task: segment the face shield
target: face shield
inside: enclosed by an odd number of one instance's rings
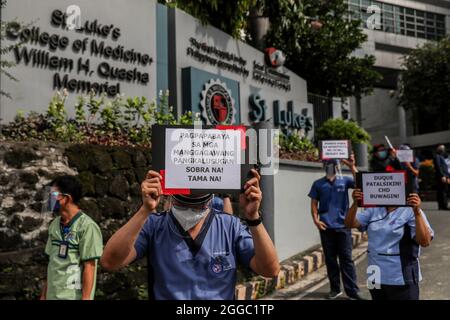
[[[61,207],[60,200],[65,196],[67,196],[67,194],[62,193],[58,191],[51,187],[47,187],[42,190],[43,194],[42,207],[41,212],[44,213],[59,213],[59,211]]]
[[[336,172],[336,169],[334,164],[330,163],[326,164],[325,164],[324,168],[325,172],[327,178],[331,178],[335,176]]]
[[[337,160],[330,160],[324,163],[324,168],[326,176],[328,179],[332,179],[336,176],[340,177],[341,175],[342,177],[340,162]]]
[[[342,178],[343,174],[342,176],[342,170],[341,163],[338,159],[337,161],[336,168],[336,176],[337,174],[338,178]]]

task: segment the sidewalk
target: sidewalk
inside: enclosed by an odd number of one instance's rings
[[[421,257],[422,273],[426,275],[422,284],[423,290],[421,296],[426,299],[441,299],[448,296],[448,292],[449,282],[441,276],[448,268],[449,256],[442,253],[442,247],[449,248],[448,241],[448,232],[446,231],[449,225],[450,216],[443,211],[438,211],[436,202],[422,202],[422,208],[427,215],[438,236],[429,248],[423,248]],[[274,300],[323,299],[326,295],[329,289],[326,268],[323,266],[316,271],[309,274],[290,285],[270,293],[260,299],[264,300]],[[353,258],[357,269],[358,279],[365,279],[367,263],[367,240],[355,245],[353,251]],[[366,282],[362,280],[359,285],[362,289]],[[370,298],[367,291],[361,294]]]
[[[316,271],[308,275],[302,279],[295,283],[285,288],[279,290],[273,293],[261,298],[261,300],[298,300],[309,294],[317,289],[317,287],[321,287],[327,279],[327,274],[326,267],[322,266]],[[353,259],[357,265],[361,261],[366,257],[367,247],[367,241],[365,241],[357,247],[353,249]]]
[[[326,278],[326,272],[324,264],[324,255],[322,249],[320,248],[302,256],[291,258],[281,263],[281,270],[277,278],[266,278],[258,276],[247,282],[236,285],[235,295],[237,300],[274,299],[289,299],[290,296],[298,295],[300,291],[305,291]],[[366,253],[366,239],[361,232],[355,231],[352,234],[354,248],[353,253],[354,260]]]

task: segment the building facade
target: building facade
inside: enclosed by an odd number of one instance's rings
[[[376,86],[372,95],[362,97],[360,101],[355,98],[350,98],[350,107],[351,117],[356,120],[371,134],[373,143],[385,143],[384,136],[387,135],[394,144],[409,143],[415,148],[423,150],[430,149],[439,143],[450,144],[450,130],[435,130],[430,119],[407,112],[401,107],[397,106],[398,79],[402,64],[403,57],[408,54],[410,50],[422,45],[428,41],[435,41],[450,34],[450,1],[445,0],[425,0],[421,1],[399,0],[384,0],[380,1],[360,0],[348,0],[351,18],[362,20],[364,31],[368,35],[368,40],[356,54],[373,54],[376,58],[375,69],[382,74],[383,78]]]
[[[78,97],[93,92],[97,95],[105,93],[107,99],[113,99],[118,93],[128,97],[145,97],[150,101],[159,99],[161,92],[169,92],[169,103],[177,116],[189,111],[209,125],[250,125],[267,122],[275,127],[310,138],[314,137],[314,117],[312,104],[308,102],[306,81],[285,67],[282,53],[274,47],[262,52],[212,26],[204,25],[198,20],[180,10],[166,7],[153,1],[137,0],[128,1],[126,5],[121,0],[99,0],[94,3],[88,0],[77,0],[75,4],[68,0],[44,0],[45,5],[38,1],[16,0],[8,2],[2,13],[2,19],[9,22],[6,31],[6,45],[23,43],[6,54],[5,59],[15,64],[11,72],[19,81],[12,81],[5,74],[1,75],[2,90],[10,94],[10,98],[0,95],[0,125],[12,121],[18,112],[45,112],[55,91],[66,89],[69,95],[65,100],[70,118],[74,116]],[[16,21],[33,22],[21,26]],[[73,28],[68,28],[73,21]]]

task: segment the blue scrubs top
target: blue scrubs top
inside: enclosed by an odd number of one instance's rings
[[[219,211],[223,211],[224,205],[224,200],[221,198],[215,195],[211,201],[211,206],[215,209]]]
[[[155,299],[188,300],[211,300],[234,299],[236,280],[236,267],[238,263],[249,268],[251,258],[255,255],[254,250],[253,240],[247,227],[240,222],[238,218],[212,208],[204,223],[203,229],[194,241],[181,227],[170,211],[149,215],[135,243],[135,247],[137,254],[136,260],[148,255],[153,272],[154,283],[153,290]]]
[[[324,177],[314,182],[308,195],[311,198],[319,201],[319,215],[320,221],[324,222],[330,229],[334,229],[345,228],[344,221],[349,208],[348,190],[355,187],[354,178],[346,176],[340,177],[336,176],[333,182]]]
[[[413,192],[416,193],[419,191],[419,181],[418,177],[414,176],[408,169],[407,165],[405,163],[401,163],[401,169],[406,171],[408,173],[409,179],[410,177],[413,181]],[[418,169],[420,168],[420,162],[418,158],[415,158],[415,160],[412,164],[412,167],[417,170]]]
[[[388,213],[386,208],[382,207],[369,208],[357,214],[356,217],[361,226],[361,231],[367,231],[368,237],[368,266],[377,266],[380,272],[378,280],[374,279],[376,283],[387,285],[394,285],[417,284],[422,278],[419,263],[420,247],[415,240],[416,229],[413,209],[409,207],[400,207],[393,211]],[[421,211],[422,216],[428,226],[433,237],[434,233],[423,211]]]

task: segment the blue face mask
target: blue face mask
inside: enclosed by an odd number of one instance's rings
[[[55,204],[52,211],[55,213],[59,213],[61,206],[60,202],[58,201],[60,200],[56,200]]]
[[[383,150],[384,151],[378,151],[377,153],[377,157],[382,160],[386,159],[388,155],[387,151]]]

